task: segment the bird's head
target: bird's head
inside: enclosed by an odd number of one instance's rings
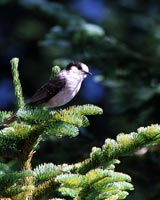
[[[68,64],[66,68],[66,70],[70,71],[76,75],[78,75],[82,77],[82,78],[86,78],[88,76],[86,75],[91,75],[91,72],[90,74],[89,69],[87,65],[83,63],[79,62],[72,62]]]

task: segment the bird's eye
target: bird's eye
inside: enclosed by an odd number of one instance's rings
[[[78,69],[81,70],[82,70],[82,66],[80,65],[78,65]]]

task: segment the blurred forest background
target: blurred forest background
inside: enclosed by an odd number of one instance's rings
[[[47,142],[41,143],[34,160],[33,167],[37,164],[45,162],[62,163],[70,163],[80,161],[87,157],[90,151],[92,146],[101,146],[104,142],[105,138],[115,138],[118,133],[136,131],[137,127],[149,125],[153,123],[159,123],[160,117],[160,108],[159,104],[160,100],[160,2],[155,0],[121,0],[117,1],[105,0],[70,0],[66,1],[28,0],[0,0],[0,110],[16,110],[16,101],[13,88],[10,65],[9,61],[13,57],[20,57],[19,71],[24,94],[26,102],[39,87],[49,79],[52,65],[57,65],[64,67],[70,61],[75,60],[83,62],[88,65],[93,76],[86,79],[80,92],[74,100],[67,105],[94,104],[99,106],[104,109],[104,114],[100,116],[89,117],[91,125],[86,129],[81,129],[79,137],[60,139],[51,138]],[[117,166],[118,170],[130,175],[135,186],[135,191],[126,199],[133,200],[155,200],[160,199],[160,183],[158,174],[160,174],[160,149],[158,146],[151,149],[143,149],[136,154],[130,157],[121,158],[121,165]]]

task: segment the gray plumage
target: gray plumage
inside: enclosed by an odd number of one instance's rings
[[[42,106],[51,107],[53,108],[61,106],[67,103],[75,97],[75,96],[78,92],[84,79],[90,74],[88,67],[84,63],[76,62],[72,62],[68,64],[66,68],[61,71],[61,72],[51,79],[39,89],[36,92],[31,98],[30,102],[29,102],[25,105],[34,106]],[[17,119],[16,113],[10,117],[0,124],[0,126],[5,126],[11,123]]]

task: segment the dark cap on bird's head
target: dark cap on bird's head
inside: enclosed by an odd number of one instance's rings
[[[66,66],[66,70],[71,70],[73,66],[74,67],[75,67],[79,70],[83,71],[85,74],[90,75],[92,74],[90,73],[87,65],[83,63],[77,61],[73,61],[71,62]]]
[[[72,66],[76,66],[78,69],[82,69],[81,65],[82,63],[77,61],[73,61],[71,62],[66,66],[66,70],[70,70]]]

